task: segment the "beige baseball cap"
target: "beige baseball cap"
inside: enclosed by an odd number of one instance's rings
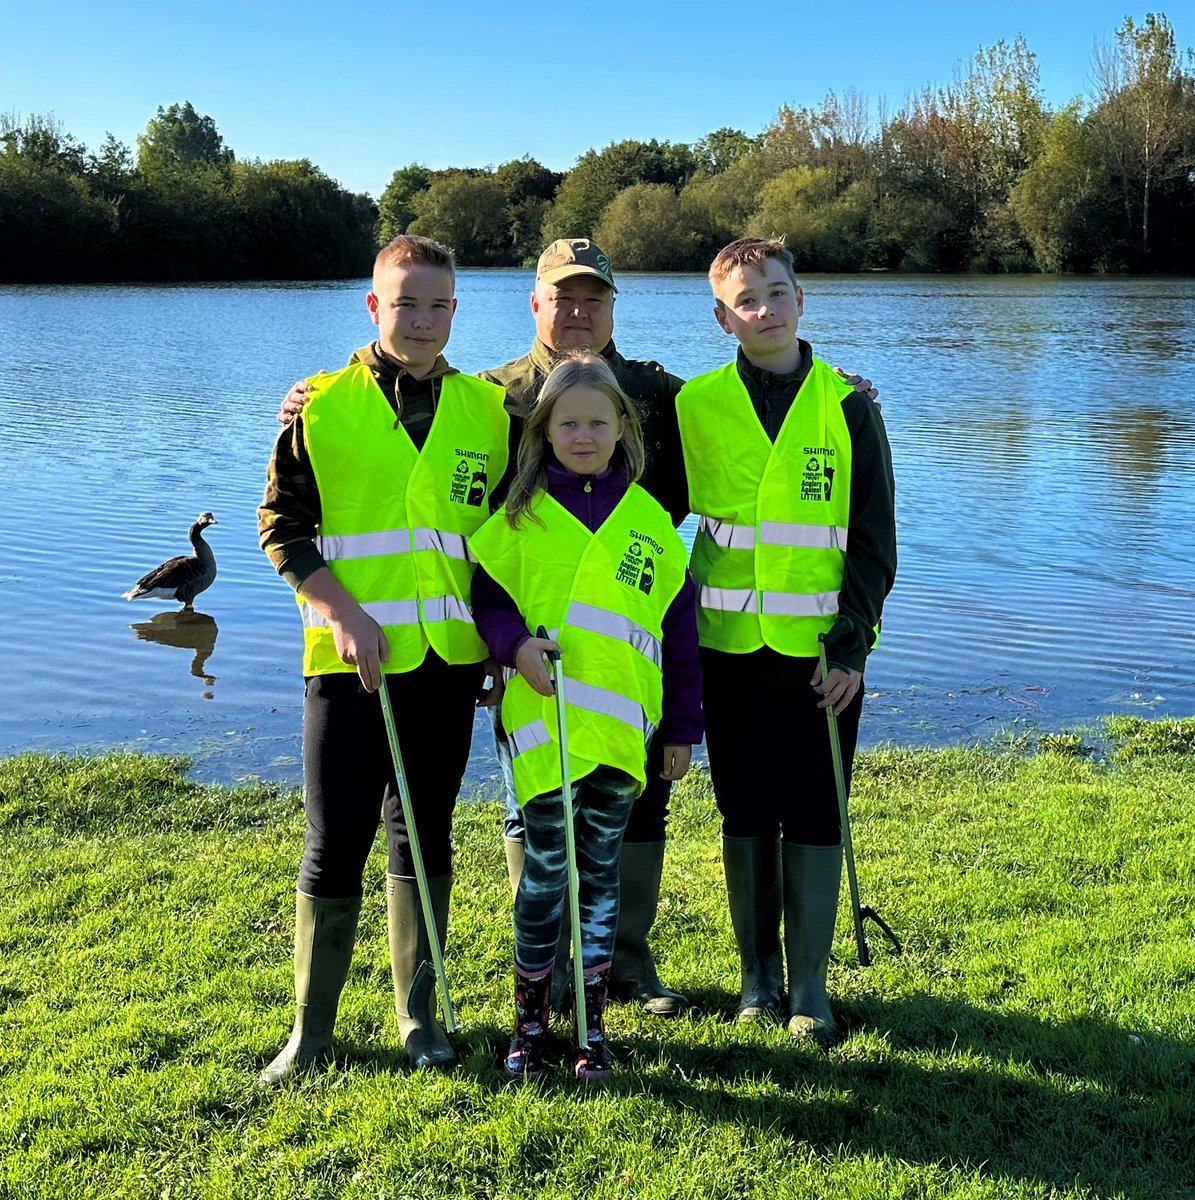
[[[579,275],[588,275],[598,278],[616,291],[609,258],[592,240],[585,238],[557,239],[545,249],[538,260],[536,272],[536,280],[554,284]]]

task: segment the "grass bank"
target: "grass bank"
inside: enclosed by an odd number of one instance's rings
[[[24,755],[0,763],[0,1197],[242,1198],[807,1197],[1175,1197],[1195,1195],[1195,944],[1189,894],[1195,871],[1195,722],[1117,720],[1107,730],[1117,751],[1108,762],[1085,756],[1079,739],[1051,738],[1033,755],[979,750],[877,751],[861,757],[852,806],[862,892],[903,935],[905,954],[892,958],[877,935],[871,969],[857,967],[845,901],[830,984],[849,1036],[828,1054],[792,1044],[783,1029],[731,1025],[738,971],[721,883],[717,821],[705,776],[686,781],[676,798],[658,938],[665,976],[695,1000],[694,1015],[670,1024],[618,1006],[608,1020],[620,1071],[607,1089],[588,1092],[561,1075],[540,1086],[508,1086],[497,1067],[511,1015],[509,905],[495,803],[462,805],[449,958],[463,1063],[451,1074],[410,1073],[397,1046],[385,944],[381,853],[371,860],[359,948],[342,1003],[336,1068],[270,1095],[253,1080],[289,1032],[292,892],[302,825],[297,794],[258,787],[226,791],[191,783],[180,760],[119,755],[80,759]]]

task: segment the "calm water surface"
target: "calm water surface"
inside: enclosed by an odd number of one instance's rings
[[[1191,280],[821,276],[807,280],[804,332],[824,358],[862,370],[879,383],[897,471],[902,565],[885,614],[885,639],[869,665],[865,743],[933,744],[984,741],[1010,732],[1091,726],[1107,712],[1195,715],[1195,417],[1195,281]],[[297,780],[300,767],[300,626],[293,598],[257,548],[255,520],[279,397],[297,376],[343,364],[350,350],[372,338],[360,283],[0,288],[0,686],[0,753],[121,746],[187,752],[201,778]],[[713,322],[705,281],[699,276],[624,276],[617,306],[618,346],[630,357],[656,357],[681,376],[719,365],[734,348]],[[532,338],[528,272],[462,272],[451,358],[462,370],[478,370],[523,353]],[[156,601],[128,603],[119,594],[152,565],[187,549],[186,528],[201,509],[212,509],[219,578],[189,618]],[[496,775],[481,725],[469,774],[475,785]]]

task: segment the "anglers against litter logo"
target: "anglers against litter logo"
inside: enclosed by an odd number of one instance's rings
[[[488,474],[485,468],[489,457],[486,453],[457,448],[458,462],[450,483],[450,501],[476,507],[482,506],[488,484]]]
[[[648,536],[632,529],[629,534],[634,539],[629,545],[616,572],[616,580],[632,588],[636,588],[646,594],[650,594],[655,578],[656,571],[653,553],[658,556],[663,555],[664,547]],[[645,546],[649,549],[652,553],[645,552]]]

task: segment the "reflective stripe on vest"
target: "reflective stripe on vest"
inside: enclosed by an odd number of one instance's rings
[[[727,589],[704,586],[699,589],[699,604],[708,609],[724,612],[782,614],[800,616],[813,616],[838,613],[838,592],[811,593],[789,593],[769,592],[759,593],[751,589]]]
[[[815,656],[819,634],[830,630],[837,613],[848,536],[851,459],[850,437],[840,405],[851,388],[824,363],[815,358],[773,444],[766,434],[734,363],[688,382],[677,397],[677,410],[689,481],[691,507],[700,519],[691,564],[699,592],[699,629],[702,645],[732,653],[747,653],[766,645],[791,656]]]
[[[316,538],[317,547],[327,562],[409,552],[413,550],[434,550],[463,561],[475,562],[468,551],[466,538],[461,534],[424,527],[412,530],[398,529],[346,535],[321,535]]]
[[[391,601],[367,601],[361,606],[365,612],[381,626],[418,625],[420,620],[419,613],[419,602],[415,600],[395,600]],[[304,604],[301,610],[305,626],[313,628],[330,627],[332,623],[312,606]]]
[[[662,669],[662,642],[648,630],[624,615],[575,600],[569,607],[566,616],[566,622],[575,627],[606,635],[627,642],[657,667]]]
[[[666,612],[685,580],[685,549],[667,514],[646,492],[631,486],[599,530],[593,533],[545,492],[535,496],[529,512],[543,521],[542,527],[529,515],[512,531],[502,511],[471,539],[471,549],[482,566],[514,600],[529,630],[543,626],[561,646],[572,783],[604,764],[624,770],[644,786],[646,743],[660,721],[662,701],[662,626]],[[560,789],[562,781],[555,698],[540,696],[517,673],[508,683],[502,711],[504,725],[510,732],[516,792],[520,804]]]
[[[844,527],[761,520],[759,528],[759,541],[765,544],[830,548],[846,550],[848,530]],[[723,548],[752,549],[756,543],[756,528],[751,525],[738,525],[708,517],[701,517],[699,531]]]
[[[473,567],[466,539],[489,518],[489,496],[506,469],[509,421],[504,409],[502,388],[457,373],[441,378],[435,415],[422,449],[417,452],[367,366],[357,363],[334,374],[315,377],[308,392],[313,398],[304,411],[304,436],[320,496],[321,518],[316,544],[333,574],[383,629],[391,650],[383,669],[390,673],[411,670],[423,660],[429,646],[447,663],[479,662],[487,654],[474,626],[468,602]],[[355,670],[337,654],[331,626],[299,597],[305,632],[304,673],[311,675]]]

